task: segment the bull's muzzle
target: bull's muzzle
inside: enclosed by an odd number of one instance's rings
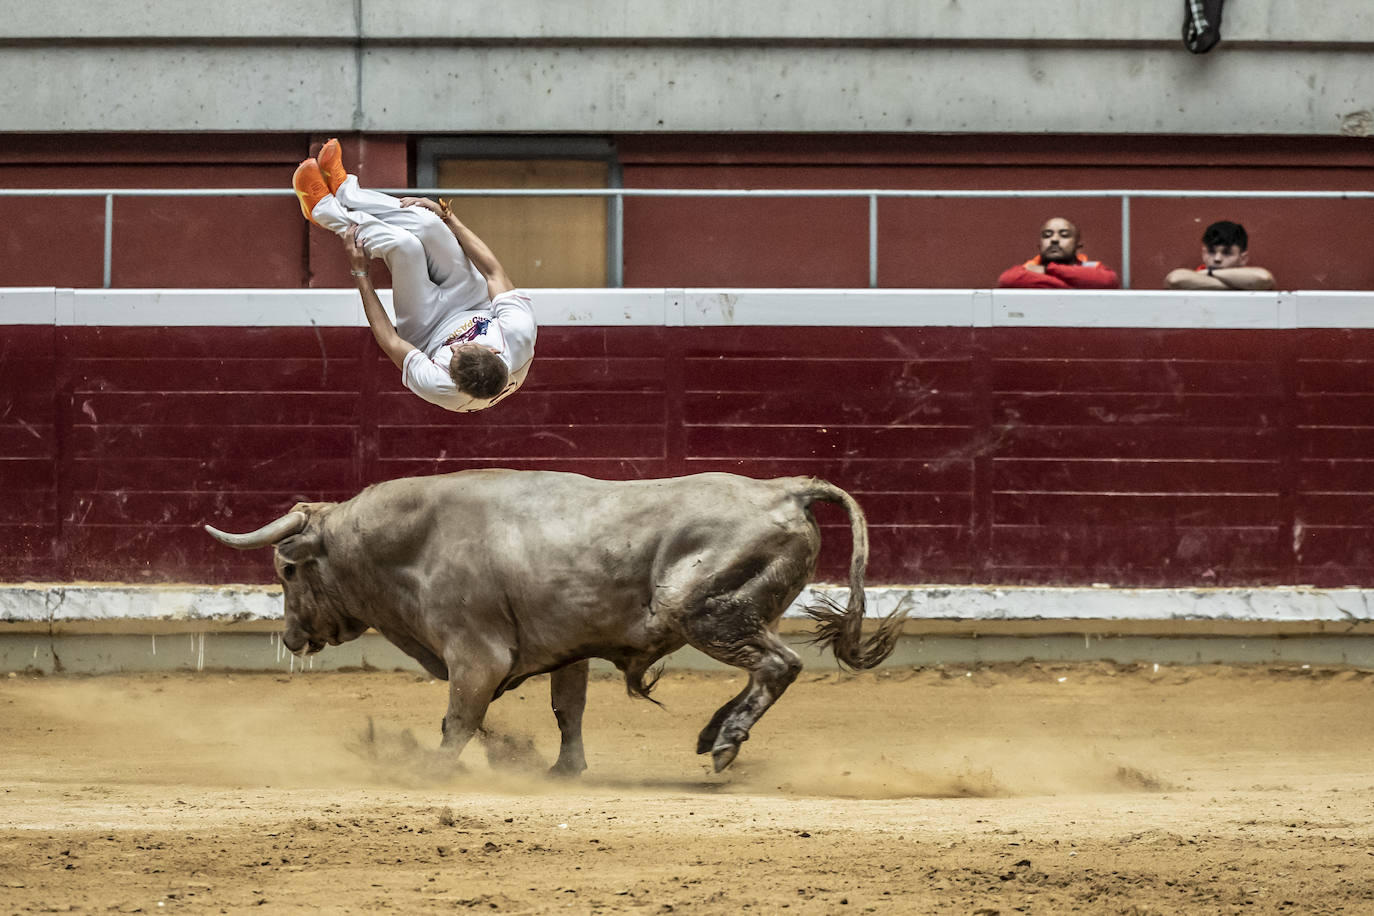
[[[301,630],[289,627],[283,634],[282,641],[288,650],[299,656],[309,656],[317,653],[327,646],[338,646],[357,637],[366,627],[362,626],[355,628],[350,626],[347,630],[324,633],[306,633]]]
[[[307,656],[320,651],[325,643],[312,641],[303,633],[298,630],[288,628],[282,635],[282,643],[292,653],[299,656]]]

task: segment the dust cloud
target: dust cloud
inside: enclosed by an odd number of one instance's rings
[[[782,795],[866,799],[935,798],[993,798],[1102,792],[1163,791],[1170,784],[1151,769],[1132,764],[1090,746],[1068,747],[1036,746],[1034,740],[1021,740],[1015,752],[973,747],[954,741],[937,751],[916,752],[907,757],[897,757],[885,742],[871,739],[846,748],[813,755],[744,763],[727,791]]]
[[[296,703],[293,696],[256,690],[250,702],[234,691],[232,676],[213,689],[209,683],[194,684],[181,677],[161,678],[48,680],[11,711],[32,727],[62,736],[63,745],[78,744],[91,777],[116,781],[227,786],[259,785],[313,787],[355,783],[363,769],[346,751],[342,736],[314,718],[308,705]],[[58,766],[76,766],[78,759],[68,759]]]
[[[214,786],[451,788],[542,795],[599,787],[613,791],[683,791],[849,799],[986,798],[1092,792],[1150,792],[1170,789],[1166,760],[1121,755],[1087,742],[1047,741],[1032,728],[1004,723],[996,740],[962,734],[927,723],[904,731],[849,729],[811,710],[809,725],[787,720],[807,713],[802,690],[789,695],[759,724],[734,765],[722,774],[712,773],[708,758],[693,755],[694,728],[709,715],[711,694],[697,684],[690,696],[678,689],[665,710],[629,699],[598,729],[601,710],[590,709],[587,717],[589,772],[574,782],[546,775],[557,752],[557,729],[541,698],[538,682],[513,699],[494,703],[485,731],[471,742],[458,762],[439,748],[439,723],[446,694],[438,683],[401,675],[379,675],[406,683],[406,692],[427,696],[433,705],[426,716],[420,703],[375,702],[366,677],[320,674],[294,677],[222,674],[49,681],[28,692],[9,714],[82,746],[92,778]],[[626,738],[650,756],[628,767],[612,744]],[[822,741],[808,742],[818,720],[824,724]],[[652,742],[642,742],[651,727],[661,734]],[[676,726],[677,735],[662,735],[664,726]]]

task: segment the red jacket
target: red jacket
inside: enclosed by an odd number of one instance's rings
[[[1001,274],[997,284],[999,288],[1102,289],[1118,289],[1120,285],[1117,274],[1097,261],[1089,261],[1081,254],[1077,254],[1077,264],[1069,265],[1054,263],[1045,264],[1039,255],[1023,264],[1009,269]],[[1029,269],[1031,266],[1044,266],[1044,273]]]

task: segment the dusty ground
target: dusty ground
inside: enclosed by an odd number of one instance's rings
[[[475,744],[458,776],[434,769],[444,685],[408,674],[159,675],[81,679],[0,678],[0,912],[374,911],[794,913],[1374,913],[1374,673],[1342,669],[1028,666],[973,670],[897,670],[855,677],[809,670],[755,730],[734,768],[717,777],[692,751],[697,729],[742,681],[726,674],[667,674],[656,693],[667,709],[626,698],[618,680],[594,679],[588,713],[589,774],[574,785],[551,783],[526,771],[492,772]],[[542,679],[497,702],[488,723],[551,762],[557,736]]]

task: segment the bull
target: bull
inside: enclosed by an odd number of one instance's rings
[[[848,516],[852,533],[848,601],[809,608],[817,624],[812,638],[848,669],[872,669],[892,652],[906,611],[893,611],[866,639],[861,632],[868,547],[865,514],[848,492],[819,479],[796,477],[760,480],[720,472],[651,480],[608,481],[562,472],[485,469],[380,482],[342,503],[298,503],[287,514],[248,534],[229,534],[207,525],[207,532],[232,548],[274,547],[275,572],[284,588],[284,645],[299,656],[344,643],[373,628],[450,687],[440,746],[456,757],[482,725],[489,703],[533,675],[551,673],[552,706],[562,737],[553,773],[572,777],[586,769],[582,731],[590,658],[606,659],[623,671],[629,694],[648,698],[659,659],[686,645],[749,673],[748,685],[715,712],[698,737],[697,754],[710,753],[717,773],[732,763],[755,724],[796,678],[803,663],[778,635],[778,620],[814,574],[821,538],[810,507],[816,501],[839,504]]]

